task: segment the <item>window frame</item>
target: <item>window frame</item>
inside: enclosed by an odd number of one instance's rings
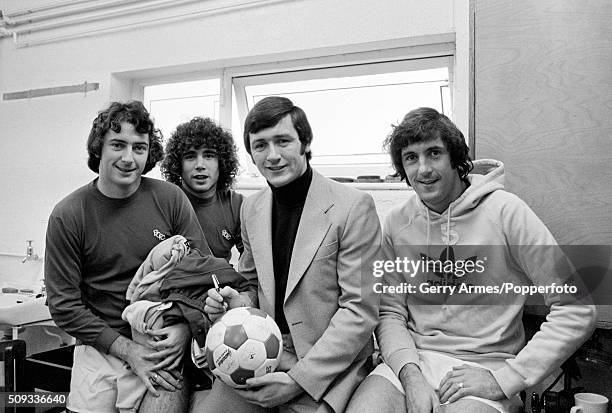
[[[308,80],[370,75],[407,71],[416,71],[444,67],[448,68],[449,84],[449,90],[452,90],[453,68],[453,54],[442,54],[437,56],[398,58],[392,60],[337,64],[330,66],[321,65],[307,68],[295,67],[280,72],[276,71],[264,73],[232,76],[232,83],[235,93],[239,119],[243,125],[248,111],[248,99],[246,88],[250,86],[256,86],[277,83]],[[368,175],[367,164],[380,165],[380,162],[371,162],[375,157],[367,155],[361,155],[357,157],[366,160],[361,169],[360,162],[350,165],[343,160],[336,162],[322,162],[317,168],[325,175],[338,175],[334,173],[328,174],[327,172],[333,170],[363,170],[356,174],[351,173],[350,175]],[[260,175],[254,165],[249,161],[245,167],[248,173],[255,176]],[[340,158],[346,155],[336,155]],[[452,94],[450,100],[452,106]]]
[[[404,71],[409,64],[415,71],[420,68],[439,67],[441,61],[448,67],[449,77],[449,87],[452,107],[450,113],[454,114],[454,78],[456,59],[455,41],[448,41],[428,44],[406,46],[380,50],[373,50],[289,60],[281,60],[274,62],[224,68],[221,91],[236,92],[236,104],[241,124],[233,129],[241,132],[239,138],[242,142],[243,123],[247,112],[247,105],[245,88],[247,85],[277,82],[281,79],[286,81],[322,78],[327,74],[341,75],[345,73],[349,75],[373,74],[375,70],[385,67],[392,69],[401,66]],[[226,128],[231,128],[233,93],[228,93],[222,101],[226,105],[220,109],[220,121]],[[258,172],[248,157],[243,152],[241,159],[247,158],[243,167],[247,174],[253,176],[259,176]],[[240,144],[241,149],[247,150]]]
[[[239,149],[242,173],[239,178],[260,176],[243,146],[242,128],[246,114],[246,94],[243,86],[257,78],[259,83],[276,77],[275,82],[282,78],[294,79],[298,76],[316,78],[326,73],[369,74],[373,74],[372,69],[410,63],[415,69],[428,67],[433,62],[438,62],[443,59],[448,69],[451,104],[450,117],[455,121],[455,93],[457,89],[455,82],[457,60],[456,45],[454,35],[436,36],[426,39],[405,39],[388,48],[372,50],[382,44],[361,45],[349,48],[295,53],[290,56],[262,56],[223,62],[208,62],[199,70],[193,67],[182,72],[156,71],[133,82],[132,97],[143,99],[145,86],[218,78],[220,82],[219,125],[234,132],[234,138]],[[232,107],[235,103],[237,107],[239,120],[237,125],[232,125]],[[459,114],[462,119],[469,114]],[[254,63],[242,64],[246,60]],[[467,85],[459,85],[461,90]],[[234,102],[234,89],[237,95]],[[299,58],[295,55],[308,56]],[[463,101],[458,106],[463,107]],[[404,65],[401,70],[406,70]]]

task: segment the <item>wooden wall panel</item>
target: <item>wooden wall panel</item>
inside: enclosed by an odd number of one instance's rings
[[[612,2],[608,0],[475,0],[475,152],[477,158],[495,158],[506,163],[508,189],[522,197],[546,223],[561,244],[612,244],[612,23]]]

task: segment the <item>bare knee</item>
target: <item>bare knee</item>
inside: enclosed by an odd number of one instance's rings
[[[403,394],[395,388],[393,384],[381,376],[375,375],[367,377],[358,387],[355,391],[349,403],[345,413],[394,413],[400,411],[406,411],[405,404],[405,398]]]
[[[183,413],[187,412],[189,406],[190,392],[188,386],[184,386],[180,389],[175,391],[167,391],[162,389],[158,389],[160,396],[158,397],[153,396],[150,392],[147,392],[139,408],[138,412],[153,413]]]

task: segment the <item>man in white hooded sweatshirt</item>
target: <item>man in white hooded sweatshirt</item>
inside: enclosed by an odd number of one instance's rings
[[[384,277],[375,289],[381,294],[380,321],[376,334],[384,361],[364,381],[353,396],[347,412],[391,412],[406,411],[411,413],[448,412],[513,412],[520,403],[517,393],[539,382],[562,364],[588,338],[594,327],[596,310],[587,300],[567,293],[573,268],[544,224],[520,198],[504,190],[504,167],[501,162],[489,160],[471,162],[463,135],[447,117],[430,108],[419,108],[408,113],[385,141],[396,170],[414,191],[410,193],[407,202],[390,212],[384,223],[383,248],[386,260],[374,267],[373,276]],[[528,286],[538,288],[551,312],[536,334],[526,345],[521,318],[524,304],[533,291]],[[468,174],[473,169],[482,174]]]

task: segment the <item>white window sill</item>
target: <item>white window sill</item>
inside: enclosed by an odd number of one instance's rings
[[[409,189],[405,182],[395,182],[391,183],[387,182],[376,183],[364,182],[350,182],[341,184],[346,185],[358,189],[372,191],[386,191],[409,190]],[[254,178],[252,177],[240,177],[237,181],[235,187],[236,190],[259,190],[267,186],[265,179],[261,177]]]

